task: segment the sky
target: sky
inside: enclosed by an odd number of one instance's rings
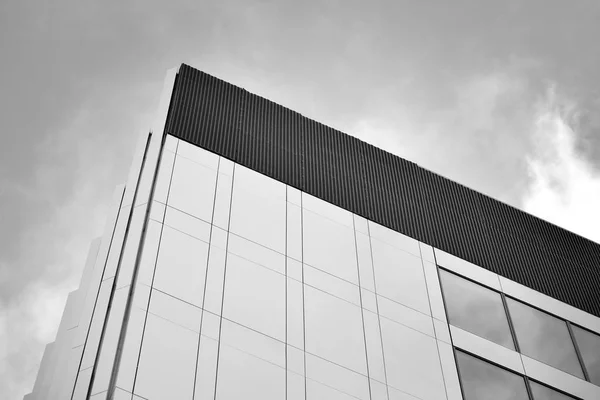
[[[5,0],[0,3],[0,295],[0,398],[21,399],[33,386],[45,344],[53,341],[68,292],[77,288],[89,243],[101,234],[115,185],[125,182],[137,138],[150,126],[167,70],[183,62],[387,150],[431,170],[600,243],[600,103],[600,3],[596,0],[561,1],[555,0],[356,1],[352,0],[310,1],[152,1],[39,1]]]

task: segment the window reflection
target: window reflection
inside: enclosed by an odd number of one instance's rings
[[[529,400],[523,377],[457,350],[456,354],[460,377],[462,383],[465,400]]]
[[[496,292],[479,285],[443,270],[439,270],[449,319],[451,324],[501,345],[514,350],[514,346],[501,296]]]
[[[576,326],[572,326],[573,332],[586,368],[591,382],[597,385],[600,385],[600,336],[591,332]]]
[[[564,394],[545,386],[533,381],[530,381],[530,385],[532,394],[534,400],[574,400],[574,398],[570,396]]]
[[[559,319],[515,300],[507,298],[507,302],[521,352],[526,355],[573,375],[583,378],[583,374],[565,321]]]

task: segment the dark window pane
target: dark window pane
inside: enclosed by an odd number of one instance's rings
[[[464,353],[458,351],[456,352],[460,378],[462,383],[465,400],[529,400],[523,377]]]
[[[565,321],[559,319],[515,300],[506,298],[519,345],[521,353],[573,375],[583,378],[583,374]]]
[[[546,386],[540,384],[536,382],[530,381],[530,384],[534,400],[575,400],[573,397],[563,394]]]
[[[584,329],[574,326],[573,327],[573,332],[589,376],[591,382],[597,385],[600,385],[600,336]]]
[[[441,270],[440,272],[450,323],[458,327],[508,348],[514,349],[514,345],[500,294],[448,272]]]

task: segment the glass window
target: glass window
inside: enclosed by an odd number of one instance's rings
[[[519,345],[521,353],[573,375],[583,378],[583,374],[565,321],[559,319],[513,299],[507,298],[507,302]]]
[[[570,396],[566,395],[548,387],[533,381],[530,381],[530,385],[532,394],[534,400],[574,400],[574,398]]]
[[[500,294],[449,272],[440,269],[440,276],[450,324],[458,327],[513,350],[514,346],[505,311]]]
[[[586,368],[591,382],[597,385],[600,385],[600,336],[577,326],[572,326],[573,332]]]
[[[457,351],[456,356],[459,370],[459,374],[462,384],[465,400],[527,400],[529,399],[523,377],[508,371],[462,352]]]

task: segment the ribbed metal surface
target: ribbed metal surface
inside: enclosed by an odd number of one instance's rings
[[[168,133],[209,150],[308,193],[490,270],[600,317],[600,245],[490,198],[350,136],[304,117],[297,113],[182,64],[177,80],[172,110],[167,125]]]

